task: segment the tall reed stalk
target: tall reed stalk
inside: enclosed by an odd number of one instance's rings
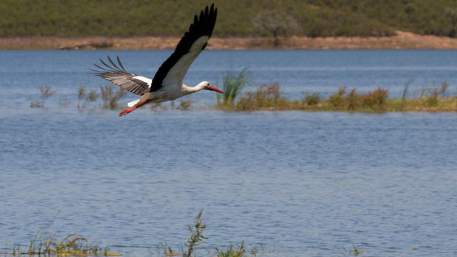
[[[224,94],[222,95],[218,95],[218,104],[223,105],[233,105],[235,100],[239,95],[244,87],[248,85],[248,74],[246,69],[241,70],[238,74],[233,74],[233,73],[225,75],[223,79],[223,84]]]

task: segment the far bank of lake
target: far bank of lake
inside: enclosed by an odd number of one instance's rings
[[[240,37],[212,38],[209,44],[209,49],[457,49],[457,38],[453,38],[427,35],[421,35],[408,32],[397,31],[394,36],[378,37],[293,37],[284,38]],[[126,50],[155,49],[173,49],[179,41],[180,37],[156,37],[152,36],[134,37],[104,37],[100,36],[82,37],[77,37],[34,36],[30,37],[6,37],[0,38],[0,49],[10,50],[43,49],[63,49],[67,50],[90,49],[109,49]]]

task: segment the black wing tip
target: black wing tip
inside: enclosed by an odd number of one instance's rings
[[[103,73],[104,74],[108,72],[110,73],[115,72],[128,73],[128,72],[125,68],[120,59],[117,55],[115,61],[109,56],[107,56],[105,60],[102,58],[99,59],[99,63],[94,64],[95,68],[96,69],[90,69],[91,72],[95,72],[95,75],[103,77]]]
[[[209,19],[212,17],[218,16],[217,15],[217,10],[218,10],[214,3],[212,3],[212,4],[205,7],[200,13],[200,17],[205,17]]]
[[[194,15],[194,21],[190,26],[188,31],[190,31],[194,29],[200,30],[201,35],[206,35],[210,37],[212,35],[215,25],[217,18],[217,10],[218,10],[214,3],[211,3],[213,4],[207,6],[202,10],[201,10],[199,14]]]
[[[217,6],[216,8],[214,1],[212,4],[211,2],[211,5],[206,6],[205,10],[208,10],[209,12],[213,12],[217,10]]]

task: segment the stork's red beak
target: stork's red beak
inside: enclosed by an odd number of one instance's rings
[[[206,87],[206,89],[212,91],[222,94],[224,94],[224,91],[218,88],[218,87],[214,85],[210,85]]]

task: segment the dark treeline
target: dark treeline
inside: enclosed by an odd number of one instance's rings
[[[428,34],[457,37],[457,1],[453,0],[290,0],[257,0],[253,1],[237,0],[214,0],[221,11],[215,34],[222,37],[233,36],[280,36],[295,35],[318,36],[390,36],[397,30],[409,31],[421,34]],[[153,0],[79,0],[75,1],[59,0],[1,0],[0,5],[0,36],[149,36],[179,36],[190,22],[193,14],[212,1],[206,0],[169,0],[165,1]]]

